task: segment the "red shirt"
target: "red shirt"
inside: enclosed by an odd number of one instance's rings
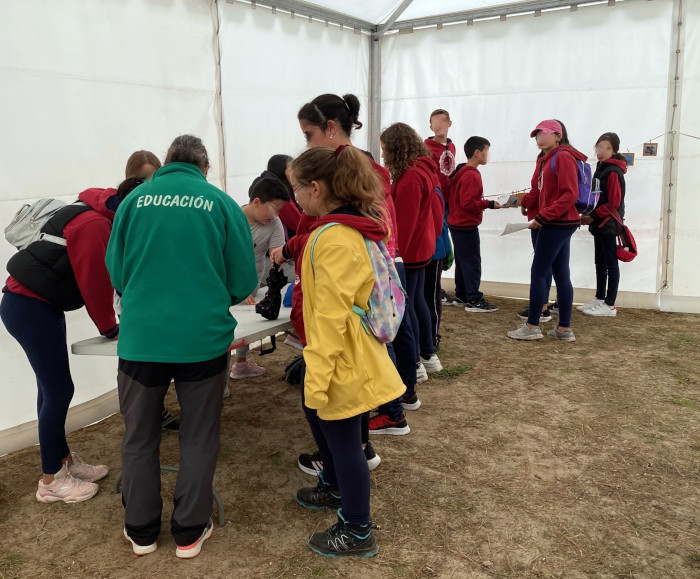
[[[112,338],[119,334],[113,304],[113,290],[105,262],[106,249],[112,227],[114,212],[106,208],[106,201],[118,192],[114,189],[88,189],[79,194],[79,200],[89,205],[95,211],[87,211],[78,215],[66,224],[63,231],[69,260],[88,313],[102,335]],[[8,291],[46,301],[10,276],[6,282]]]
[[[456,150],[453,142],[448,138],[446,144],[439,143],[432,137],[428,137],[424,142],[437,166],[437,172],[440,188],[446,203],[448,207],[451,199],[451,193],[450,189],[451,185],[449,178],[455,170],[456,166]]]
[[[451,199],[450,212],[447,219],[448,225],[453,228],[466,230],[478,228],[482,221],[484,210],[490,207],[490,201],[483,199],[483,187],[481,175],[477,168],[469,165],[463,165],[451,179]]]
[[[541,170],[541,183],[539,199],[539,212],[535,219],[541,226],[580,226],[580,216],[575,206],[578,196],[578,189],[577,160],[586,162],[587,156],[568,146],[559,146],[552,150],[542,159]],[[552,170],[552,158],[556,154],[554,165],[555,171]]]

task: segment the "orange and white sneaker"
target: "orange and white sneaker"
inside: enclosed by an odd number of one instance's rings
[[[35,496],[38,501],[44,503],[53,503],[57,502],[74,503],[81,502],[89,499],[96,495],[100,487],[95,483],[84,481],[71,475],[64,464],[59,472],[54,475],[54,479],[50,484],[46,484],[40,479],[38,484],[38,488]]]
[[[209,538],[210,538],[213,532],[213,522],[210,518],[202,534],[197,541],[187,546],[178,546],[176,549],[176,555],[178,558],[189,559],[193,558],[199,555],[201,551],[203,543]]]
[[[100,480],[107,476],[109,469],[106,465],[100,465],[92,466],[83,461],[77,454],[72,452],[71,454],[72,462],[68,467],[68,473],[72,476],[81,480],[89,482],[95,482]]]

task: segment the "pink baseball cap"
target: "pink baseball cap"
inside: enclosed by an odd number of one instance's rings
[[[563,134],[563,130],[561,124],[557,121],[553,119],[548,119],[550,120],[545,120],[539,123],[535,129],[530,134],[531,138],[535,137],[537,133],[541,131],[546,134],[556,133]]]

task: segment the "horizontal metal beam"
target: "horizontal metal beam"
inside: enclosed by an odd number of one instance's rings
[[[392,25],[388,30],[408,30],[421,27],[426,27],[470,21],[487,18],[497,18],[503,16],[513,15],[540,10],[554,9],[584,3],[588,0],[541,0],[519,4],[511,4],[487,9],[473,10],[397,22]]]
[[[329,10],[304,2],[293,0],[249,0],[250,4],[266,6],[270,8],[275,8],[301,16],[305,16],[355,29],[359,29],[371,32],[376,31],[376,25],[370,22],[334,11]],[[227,0],[227,3],[234,3],[234,0]]]

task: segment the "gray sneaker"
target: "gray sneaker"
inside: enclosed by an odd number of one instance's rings
[[[574,342],[576,339],[572,330],[570,329],[563,332],[559,331],[557,327],[547,332],[548,337],[556,338],[561,341],[568,342]]]
[[[518,329],[507,332],[507,336],[512,339],[525,341],[542,339],[543,335],[539,327],[537,327],[532,329],[528,327],[527,322],[524,323]]]

